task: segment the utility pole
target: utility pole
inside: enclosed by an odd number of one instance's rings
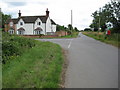
[[[100,21],[101,17],[100,19],[101,9],[101,7],[99,10],[99,32],[100,30],[100,25],[101,19]]]
[[[73,22],[72,17],[72,9],[71,12],[71,36],[72,34],[72,26]]]
[[[99,32],[100,30],[100,15],[99,17]]]

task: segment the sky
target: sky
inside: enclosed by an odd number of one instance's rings
[[[3,13],[12,15],[12,18],[17,18],[18,16],[18,11],[21,10],[22,16],[30,16],[41,15],[45,15],[46,13],[46,11],[47,7],[50,12],[50,18],[54,20],[57,24],[67,26],[69,24],[71,24],[71,11],[72,9],[73,26],[73,27],[77,27],[80,30],[82,30],[89,27],[89,26],[92,22],[93,18],[91,17],[92,13],[100,9],[98,8],[102,7],[109,2],[111,1],[109,0],[0,0],[0,6],[1,10]]]

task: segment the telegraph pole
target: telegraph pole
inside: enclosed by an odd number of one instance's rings
[[[71,12],[71,36],[72,34],[72,26],[73,22],[72,13],[72,9]]]

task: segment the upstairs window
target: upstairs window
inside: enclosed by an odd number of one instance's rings
[[[20,22],[20,25],[23,25],[23,22]]]
[[[37,25],[41,25],[41,22],[38,22]]]
[[[10,22],[10,27],[14,26],[13,25],[13,22]]]

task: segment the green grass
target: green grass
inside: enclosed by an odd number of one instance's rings
[[[13,59],[12,60],[12,61],[8,63],[3,65],[2,70],[2,87],[5,88],[57,88],[60,86],[58,85],[60,82],[60,76],[62,69],[63,59],[62,50],[60,46],[59,45],[48,42],[44,42],[36,41],[36,46],[24,52],[23,53],[22,55],[17,57]]]
[[[117,47],[120,47],[120,34],[118,33],[111,34],[109,37],[105,38],[106,37],[104,32],[81,32],[85,35],[88,36],[100,41],[104,42],[108,44],[110,44]]]
[[[56,39],[63,38],[76,38],[77,37],[79,32],[74,32],[76,31],[72,32],[72,33],[73,34],[64,36],[54,37],[47,37],[41,38],[43,37],[39,38],[33,38],[36,39],[54,39],[58,38]]]
[[[63,36],[60,38],[76,38],[78,36],[78,32],[72,32],[72,34],[70,35]]]

